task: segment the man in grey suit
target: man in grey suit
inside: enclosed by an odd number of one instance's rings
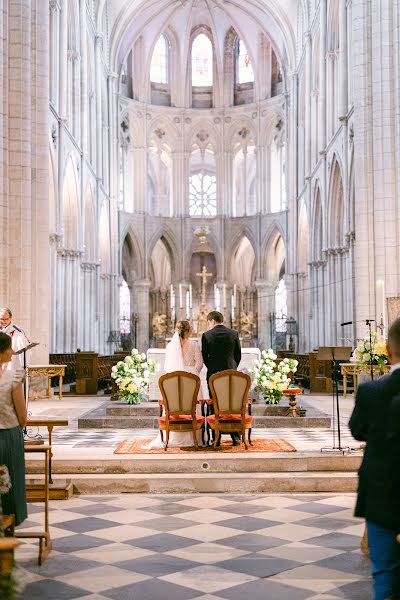
[[[204,362],[207,368],[207,384],[212,374],[229,369],[237,369],[241,359],[241,349],[238,332],[223,325],[224,317],[219,311],[213,311],[208,314],[207,319],[209,329],[202,335],[202,353]],[[231,434],[233,445],[239,445],[239,434],[235,432]],[[213,406],[208,407],[213,411]]]

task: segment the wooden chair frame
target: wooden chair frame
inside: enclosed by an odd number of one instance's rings
[[[215,419],[215,423],[212,425],[207,421],[215,431],[214,447],[217,447],[220,432],[225,433],[240,432],[246,451],[248,447],[245,436],[246,428],[248,431],[248,441],[249,445],[253,445],[250,438],[251,432],[252,422],[246,422],[246,409],[248,402],[248,395],[251,384],[251,380],[250,376],[242,372],[234,370],[225,370],[212,375],[209,380],[209,385],[213,401]],[[214,386],[214,381],[229,376],[229,404],[231,404],[231,377],[237,377],[246,380],[246,386],[243,393],[242,404],[240,413],[241,420],[226,422],[220,420],[220,416],[227,414],[231,414],[232,410],[221,411],[218,402],[218,396]]]
[[[166,431],[166,440],[164,446],[165,452],[168,447],[170,431],[183,432],[192,431],[194,446],[198,450],[196,431],[202,428],[204,422],[204,418],[198,419],[196,412],[196,407],[198,403],[198,395],[200,387],[200,379],[197,375],[183,371],[175,371],[161,376],[159,380],[159,386],[162,396],[162,402],[165,414],[165,423],[162,423],[160,417],[159,426],[161,440],[164,444],[164,437],[163,432]],[[169,407],[168,399],[163,385],[166,380],[178,377],[179,407],[182,403],[182,388],[181,379],[186,378],[194,380],[196,384],[193,394],[190,413],[186,412],[182,409],[171,411]],[[186,423],[175,423],[170,421],[171,417],[183,416],[184,415],[191,415],[191,421]]]

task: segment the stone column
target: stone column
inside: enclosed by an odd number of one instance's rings
[[[96,131],[97,135],[96,140],[96,167],[97,175],[99,178],[102,172],[102,147],[103,143],[102,134],[103,130],[102,125],[102,102],[101,89],[103,76],[101,56],[102,50],[103,38],[101,34],[97,33],[95,37],[95,67],[96,105]]]
[[[339,118],[346,117],[348,110],[348,58],[347,35],[347,0],[339,0],[339,70],[340,84],[338,97],[339,105]]]
[[[271,345],[273,334],[270,317],[275,312],[275,288],[274,284],[265,280],[257,280],[255,284],[257,291],[257,302],[258,324],[258,344],[261,349],[269,348]]]
[[[136,301],[136,305],[138,309],[137,338],[137,347],[140,352],[146,352],[149,347],[149,293],[151,282],[147,280],[140,280],[135,282]]]
[[[45,2],[33,2],[29,0],[20,0],[16,2],[3,2],[0,10],[2,81],[0,96],[1,105],[0,118],[0,182],[1,186],[0,215],[1,230],[0,249],[3,264],[0,268],[0,296],[11,308],[15,316],[15,320],[27,333],[30,339],[41,344],[29,357],[30,363],[47,362],[49,349],[50,296],[49,283],[49,191],[48,174],[49,152],[49,126],[48,122],[49,100],[49,4]]]
[[[305,177],[309,176],[311,165],[311,35],[308,31],[306,35],[305,52],[305,122],[304,126],[305,130]]]
[[[327,0],[320,0],[320,44],[319,67],[319,124],[318,128],[319,134],[319,152],[324,151],[326,147],[326,66],[326,58],[327,44],[326,40],[327,14]]]

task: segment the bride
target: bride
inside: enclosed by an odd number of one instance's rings
[[[164,371],[168,373],[175,371],[184,371],[195,374],[199,376],[204,364],[200,348],[198,344],[190,339],[192,331],[189,321],[185,320],[180,320],[176,325],[176,329],[170,343],[167,345],[165,358]],[[174,447],[193,446],[193,439],[192,432],[170,432],[169,442],[168,447]],[[142,448],[151,449],[164,447],[159,433],[158,437]],[[199,398],[208,398],[209,395],[207,387],[202,380],[199,393]],[[202,446],[201,430],[196,432],[198,444]],[[197,414],[201,416],[201,405],[197,405]]]

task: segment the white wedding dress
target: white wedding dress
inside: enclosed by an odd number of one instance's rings
[[[200,348],[196,342],[189,340],[182,345],[180,335],[176,332],[167,346],[166,351],[164,369],[166,373],[177,371],[184,371],[195,374],[199,376],[203,368],[204,364]],[[192,432],[170,432],[168,447],[185,447],[193,446],[193,437]],[[158,436],[148,444],[143,447],[143,449],[156,449],[165,447],[158,432]],[[209,394],[207,386],[202,379],[198,398],[208,398]],[[202,430],[196,432],[198,445],[202,445]],[[201,417],[201,405],[197,405],[197,414]]]

